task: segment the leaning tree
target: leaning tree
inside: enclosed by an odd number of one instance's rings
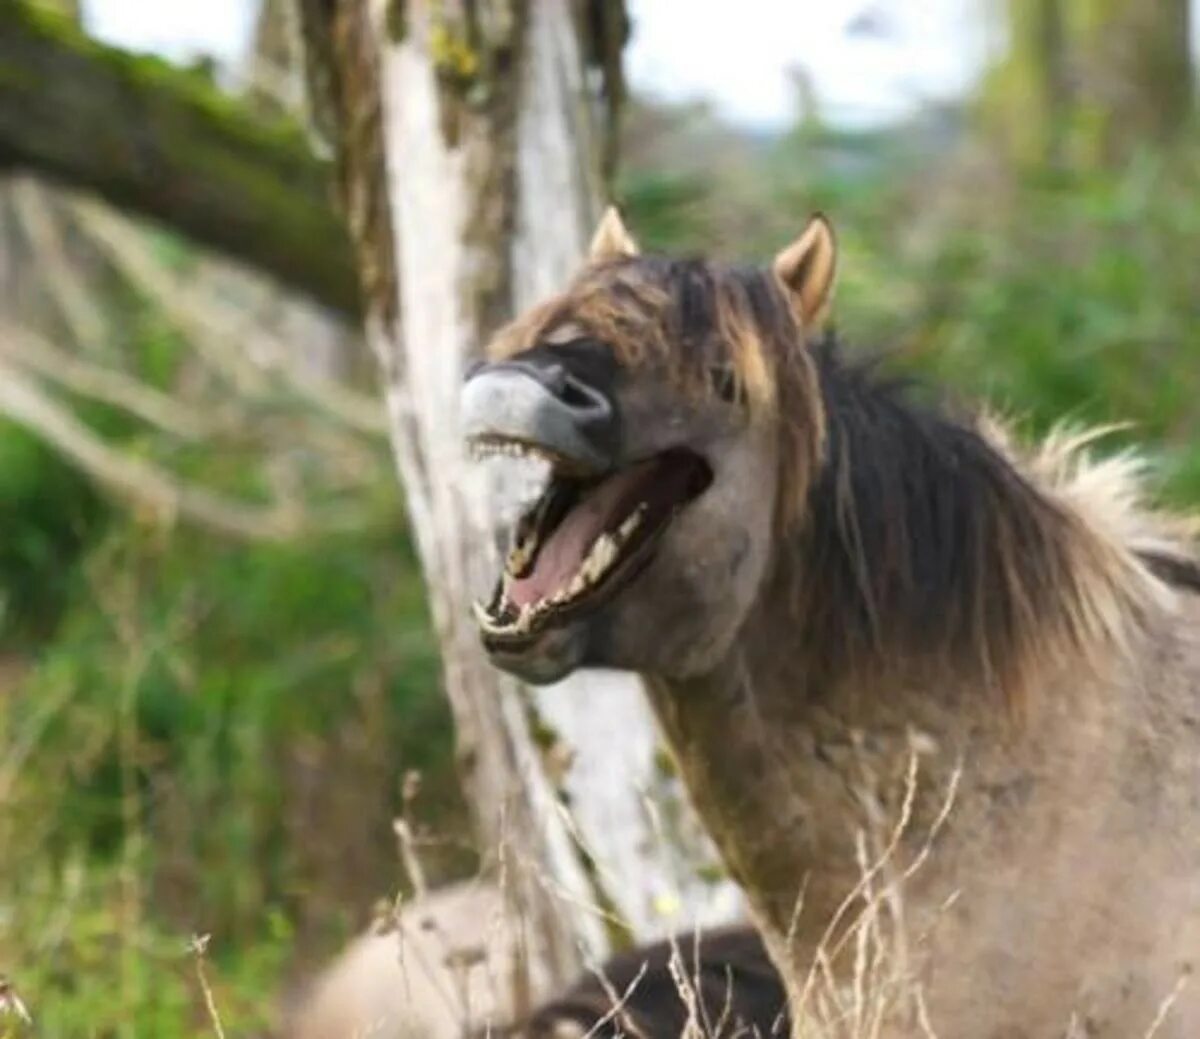
[[[733,913],[737,897],[730,883],[712,877],[712,860],[657,746],[654,725],[632,676],[595,672],[568,680],[573,688],[526,689],[494,672],[482,657],[469,607],[494,572],[492,518],[515,506],[519,473],[500,479],[467,463],[455,418],[464,368],[505,318],[556,289],[582,260],[612,167],[622,90],[620,52],[628,29],[622,4],[605,2],[393,3],[383,10],[362,0],[303,0],[302,10],[315,121],[337,154],[340,195],[362,279],[367,336],[378,357],[390,412],[394,451],[428,585],[458,736],[462,773],[481,837],[500,854],[527,919],[544,977],[560,976],[585,956],[686,920],[719,918]]]

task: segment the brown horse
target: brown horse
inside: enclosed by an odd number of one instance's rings
[[[997,422],[928,406],[866,364],[848,360],[835,338],[819,331],[835,279],[836,244],[820,217],[765,270],[640,255],[612,210],[599,228],[590,261],[566,291],[505,328],[463,389],[463,422],[471,448],[548,458],[553,473],[543,496],[512,532],[512,549],[491,598],[476,609],[483,639],[494,663],[534,682],[552,681],[581,666],[621,667],[641,673],[682,775],[734,878],[743,886],[791,993],[796,1034],[854,1034],[887,1010],[890,1033],[962,1038],[1200,1036],[1200,982],[1188,984],[1200,947],[1200,570],[1182,522],[1143,505],[1136,458],[1088,460],[1089,436],[1058,435],[1030,450],[1019,449]]]

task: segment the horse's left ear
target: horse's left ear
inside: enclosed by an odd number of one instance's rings
[[[824,216],[818,213],[812,216],[803,233],[792,243],[778,253],[773,262],[773,271],[787,292],[797,316],[806,330],[818,327],[827,316],[831,306],[837,266],[837,244],[832,226]]]
[[[615,206],[609,205],[602,217],[593,236],[588,254],[589,261],[593,262],[637,256],[640,251],[636,242],[626,229],[618,211]]]

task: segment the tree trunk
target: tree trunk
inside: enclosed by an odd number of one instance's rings
[[[393,4],[388,26],[372,24],[366,0],[304,0],[304,28],[321,125],[337,142],[343,198],[366,289],[369,335],[380,357],[393,427],[393,441],[445,664],[444,681],[456,721],[464,781],[483,842],[497,848],[533,925],[535,980],[562,980],[579,963],[629,939],[641,939],[687,921],[728,918],[739,906],[732,885],[704,874],[714,861],[674,778],[662,767],[651,714],[633,677],[600,671],[572,678],[564,687],[531,692],[491,669],[482,653],[468,607],[497,573],[494,517],[516,503],[512,483],[467,463],[455,420],[464,367],[505,317],[559,288],[579,261],[597,214],[604,113],[590,94],[583,55],[597,42],[583,35],[605,20],[577,17],[580,8],[565,2],[462,4]]]
[[[1121,163],[1141,141],[1168,142],[1186,125],[1194,100],[1195,87],[1189,50],[1189,0],[1008,0],[1006,7],[1010,51],[985,88],[985,112],[1011,156],[1021,165],[1063,165],[1090,166]]]

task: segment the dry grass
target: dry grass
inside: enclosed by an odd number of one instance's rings
[[[193,935],[189,945],[189,950],[193,956],[197,981],[203,995],[206,1014],[217,1039],[226,1039],[226,1035],[213,992],[208,980],[205,968],[205,957],[210,939],[209,935]]]
[[[33,1030],[33,1020],[27,1008],[13,985],[4,976],[0,974],[0,1039],[9,1039],[20,1035],[26,1030]]]
[[[898,807],[890,816],[882,806],[890,802],[879,778],[860,755],[857,790],[868,823],[855,835],[860,877],[826,926],[815,956],[791,983],[792,1039],[885,1039],[901,1035],[913,1039],[939,1039],[926,1005],[920,972],[924,949],[941,913],[922,931],[915,931],[906,915],[905,888],[930,860],[936,842],[953,812],[962,768],[952,770],[935,816],[921,835],[913,833],[918,786],[921,780],[919,755],[915,748],[909,756]],[[553,1034],[562,1039],[587,1039],[612,1033],[637,1039],[777,1039],[787,1031],[782,1013],[769,1029],[748,1028],[731,1013],[734,1001],[732,976],[721,1008],[714,1012],[711,999],[701,999],[699,938],[691,948],[672,938],[668,971],[687,1016],[681,1036],[644,1035],[627,1010],[635,1001],[649,965],[644,962],[632,981],[619,990],[597,964],[589,969],[606,994],[609,1008],[586,1031],[568,1021]],[[1162,1002],[1143,1035],[1129,1039],[1153,1039],[1161,1032],[1188,979],[1183,977]],[[471,1019],[469,1004],[459,999],[461,1036],[489,1035],[498,1023]],[[467,969],[490,972],[493,984],[512,983],[482,956],[472,961]],[[1080,1021],[1073,1017],[1063,1025],[1062,1039],[1084,1039]],[[551,879],[542,877],[544,889],[560,897]],[[804,910],[802,896],[797,902],[795,920],[799,920]],[[444,934],[446,949],[453,949],[456,937]],[[408,863],[416,851],[410,843],[403,856]],[[957,893],[942,905],[943,912],[953,904]],[[915,848],[915,854],[901,855],[901,848]],[[608,911],[592,906],[599,915]]]
[[[798,1039],[880,1039],[895,1027],[926,1038],[937,1035],[930,1024],[913,964],[921,938],[910,935],[905,920],[903,888],[928,859],[934,841],[950,816],[960,775],[954,772],[939,811],[914,858],[902,866],[896,862],[901,844],[911,829],[918,782],[918,756],[914,750],[909,759],[898,817],[889,821],[884,814],[877,777],[870,775],[863,763],[861,793],[872,826],[859,833],[857,841],[861,877],[832,920],[806,974],[793,980],[793,1035]],[[722,1008],[717,1013],[700,997],[699,944],[688,950],[671,938],[670,975],[687,1016],[682,1039],[743,1039],[750,1030],[733,1018],[732,978]],[[454,935],[437,934],[443,950],[443,963],[457,982],[445,996],[454,1002],[460,1034],[488,1034],[498,1022],[483,1022],[471,1018],[466,973],[481,970],[492,985],[514,984],[501,965],[489,962],[485,955],[464,956]],[[618,1033],[641,1039],[636,1023],[625,1013],[649,966],[644,964],[631,983],[619,991],[605,975],[600,964],[589,969],[608,996],[609,1008],[585,1033],[572,1033],[572,1039],[588,1039],[615,1026]],[[414,884],[423,876],[410,818],[396,821],[401,860]],[[568,897],[549,877],[541,876],[538,883],[554,899]],[[760,1039],[782,1035],[785,1022],[782,1014]],[[407,963],[406,967],[439,972],[438,963]],[[397,926],[399,956],[412,956]],[[611,912],[596,905],[587,909],[606,919]],[[522,1000],[514,993],[511,1003],[518,1006]],[[796,917],[804,910],[798,901]]]

